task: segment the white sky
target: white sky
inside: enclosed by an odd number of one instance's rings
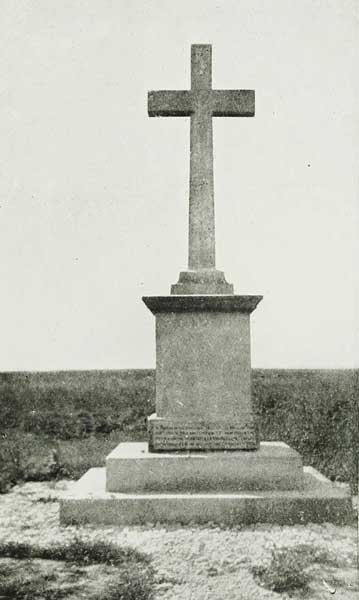
[[[189,120],[184,118],[149,119],[147,115],[147,91],[151,89],[187,89],[190,84],[190,43],[213,43],[213,87],[256,90],[256,115],[254,119],[215,119],[214,129],[217,266],[224,270],[236,293],[265,295],[252,320],[252,362],[254,367],[359,367],[358,304],[358,66],[359,12],[357,0],[240,0],[123,1],[90,0],[30,1],[2,0],[0,8],[0,249],[1,257],[0,370],[152,367],[155,363],[154,318],[142,302],[141,295],[165,295],[186,266],[189,156]]]

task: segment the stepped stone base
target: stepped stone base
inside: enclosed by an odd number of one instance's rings
[[[246,452],[166,453],[149,453],[147,443],[123,443],[113,450],[106,460],[106,489],[110,492],[133,493],[162,492],[196,493],[201,492],[234,492],[260,490],[299,490],[303,488],[303,466],[300,454],[281,442],[261,442],[259,450]]]
[[[274,523],[284,525],[311,522],[330,522],[338,524],[353,524],[354,516],[350,494],[338,488],[311,467],[304,467],[304,487],[302,491],[276,491],[226,494],[222,493],[208,494],[133,494],[105,492],[105,468],[90,469],[77,483],[69,496],[60,500],[60,524],[65,525],[82,525],[87,523],[100,526],[109,525],[125,526],[152,523],[162,523],[201,524],[212,523],[230,525],[262,523]]]

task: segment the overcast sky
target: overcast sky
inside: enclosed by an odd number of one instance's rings
[[[238,294],[263,294],[264,299],[252,316],[252,363],[254,367],[359,367],[358,318],[358,71],[358,1],[343,0],[211,0],[151,1],[1,0],[0,7],[0,249],[1,257],[0,370],[154,367],[155,361],[154,317],[140,300],[143,295],[165,295],[187,264],[187,236],[189,156],[189,120],[185,118],[148,119],[147,91],[153,89],[187,89],[190,84],[190,43],[212,43],[214,88],[256,89],[256,118],[214,119],[215,186],[217,267],[223,269]]]

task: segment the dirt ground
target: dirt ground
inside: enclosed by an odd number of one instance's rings
[[[330,524],[283,527],[266,525],[237,528],[165,526],[158,524],[149,524],[145,527],[108,527],[104,528],[80,527],[59,527],[59,505],[57,501],[74,483],[69,481],[56,482],[28,483],[14,487],[9,493],[0,496],[0,541],[20,541],[46,545],[56,542],[70,540],[76,535],[86,539],[104,539],[120,545],[129,545],[149,554],[156,572],[156,598],[163,600],[242,600],[250,598],[269,599],[290,597],[287,593],[277,593],[261,587],[251,572],[253,566],[265,564],[269,561],[273,547],[295,547],[301,544],[329,553],[332,558],[327,564],[313,564],[310,568],[311,579],[307,593],[297,592],[291,596],[310,598],[314,600],[333,596],[338,599],[353,600],[358,597],[357,527],[341,527]],[[84,591],[89,586],[110,575],[110,569],[104,565],[83,568],[77,575],[77,581],[82,581]],[[31,569],[47,569],[53,572],[60,568],[64,587],[74,579],[74,567],[62,563],[57,565],[52,561],[32,561]],[[10,559],[0,559],[0,568],[7,560],[9,567],[15,563]]]

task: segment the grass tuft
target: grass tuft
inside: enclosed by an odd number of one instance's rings
[[[134,568],[136,569],[124,569],[109,581],[107,583],[105,588],[101,593],[94,596],[91,600],[152,600],[154,597],[154,582],[152,569],[141,570]]]
[[[113,566],[119,566],[129,563],[139,563],[148,564],[150,559],[147,555],[131,547],[119,547],[112,543],[100,540],[94,541],[88,541],[80,538],[76,538],[67,544],[55,544],[47,547],[43,547],[26,543],[14,542],[4,542],[0,543],[0,558],[31,559],[40,559],[61,561],[73,563],[77,565],[88,565],[101,563]]]
[[[57,497],[53,497],[49,495],[47,496],[43,496],[38,498],[36,501],[40,503],[54,503],[58,502],[58,498]]]
[[[314,547],[306,544],[302,544],[294,547],[274,547],[271,552],[271,557],[270,562],[266,564],[253,566],[251,570],[258,583],[264,587],[278,593],[290,593],[297,590],[307,591],[311,578],[310,568],[314,563],[331,566],[338,566],[337,559],[325,550]]]
[[[78,586],[74,584],[68,584],[64,586],[57,585],[57,577],[53,574],[40,573],[33,570],[27,565],[23,569],[17,565],[0,565],[0,599],[5,600],[61,600],[74,594],[79,591]]]

